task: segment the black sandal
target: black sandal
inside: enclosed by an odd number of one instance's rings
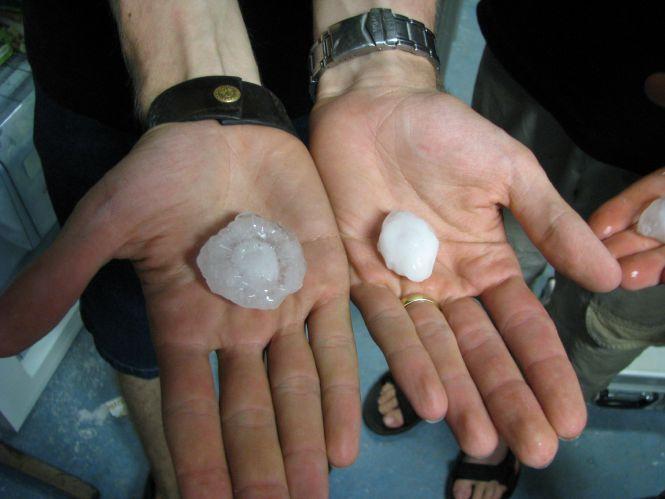
[[[515,471],[516,458],[509,449],[506,457],[497,465],[471,463],[464,461],[465,454],[461,451],[448,477],[446,493],[446,497],[453,499],[453,486],[455,481],[461,479],[490,482],[495,481],[507,488],[501,497],[503,499],[507,499],[511,496],[515,489],[521,472],[521,466]]]
[[[374,384],[366,395],[363,405],[363,419],[368,428],[373,432],[383,436],[400,434],[410,429],[420,422],[421,418],[416,414],[406,397],[395,382],[390,371],[386,371]],[[391,428],[383,424],[383,416],[378,409],[378,401],[382,388],[386,383],[390,383],[394,385],[398,404],[403,416],[404,424],[397,428]]]
[[[147,476],[145,484],[142,499],[154,499],[156,496],[156,484],[153,476],[151,472]]]

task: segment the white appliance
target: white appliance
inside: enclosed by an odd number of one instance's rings
[[[596,403],[601,406],[621,408],[636,408],[665,410],[665,347],[651,347],[647,349],[614,379],[605,392],[601,393]]]
[[[32,141],[34,102],[35,96],[30,68],[24,56],[16,55],[0,68],[0,292],[5,288],[17,273],[52,241],[58,230],[57,222],[47,193],[41,165]],[[82,326],[77,303],[50,333],[37,343],[17,356],[0,360],[0,426],[18,431]]]

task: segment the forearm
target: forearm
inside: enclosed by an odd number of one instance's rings
[[[197,77],[213,75],[233,75],[254,83],[260,83],[259,75],[240,10],[236,0],[163,0],[159,2],[147,2],[143,0],[110,0],[118,24],[123,51],[134,84],[139,114],[144,114],[155,97],[168,88],[178,83]]]
[[[361,14],[373,8],[390,8],[394,12],[423,22],[430,30],[434,30],[436,11],[436,0],[314,0],[314,22],[315,38],[319,37],[322,31],[329,26],[346,18]]]
[[[424,58],[398,50],[391,50],[372,53],[364,56],[349,60],[329,68],[324,72],[320,81],[318,94],[318,98],[329,97],[342,93],[353,87],[407,85],[420,88],[434,88],[436,84],[436,74],[431,63]],[[373,8],[379,7],[392,9],[394,13],[403,15],[421,22],[433,32],[436,19],[437,0],[314,0],[314,34],[316,38],[331,25],[347,18],[364,13]]]

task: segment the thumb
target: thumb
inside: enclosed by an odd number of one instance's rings
[[[0,357],[15,355],[40,339],[56,325],[76,301],[99,268],[108,261],[119,246],[112,219],[112,202],[97,184],[81,201],[52,245],[26,269],[20,274],[0,298]]]
[[[530,239],[552,265],[560,272],[587,289],[597,292],[606,292],[614,289],[621,283],[621,269],[618,263],[581,217],[565,202],[550,182],[542,168],[534,159],[530,158],[524,165],[518,166],[524,174],[517,177],[510,188],[510,208]]]
[[[659,197],[665,195],[665,168],[661,168],[646,176],[631,185],[619,194],[602,205],[591,215],[589,223],[594,232],[603,240],[631,226],[650,202]]]

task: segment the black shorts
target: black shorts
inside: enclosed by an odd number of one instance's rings
[[[104,174],[124,157],[139,138],[138,134],[115,130],[95,120],[70,111],[59,105],[37,87],[35,111],[34,142],[42,163],[49,193],[59,222],[63,225],[79,200]],[[96,347],[101,356],[119,372],[148,379],[159,375],[155,352],[151,341],[145,304],[139,280],[130,262],[125,260],[112,260],[97,273],[83,293],[80,303],[81,313],[85,327],[93,336]]]

